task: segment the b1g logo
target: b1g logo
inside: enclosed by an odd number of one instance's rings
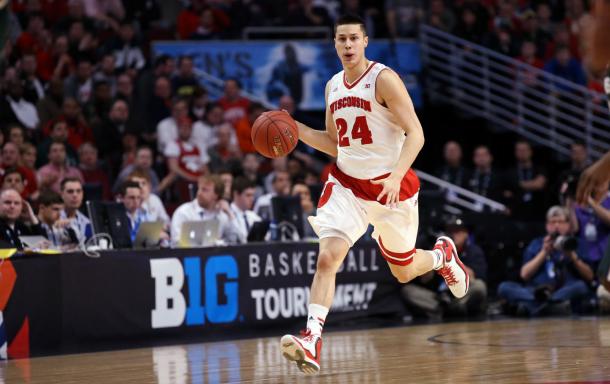
[[[200,257],[184,257],[184,268],[179,258],[150,259],[151,275],[155,281],[155,307],[151,312],[151,322],[153,328],[177,327],[186,322],[187,326],[198,325],[203,325],[207,319],[210,323],[227,323],[235,320],[238,314],[238,267],[234,257],[226,255],[208,257],[203,270]],[[186,274],[189,301],[188,306],[182,291],[185,279]],[[224,295],[219,295],[219,290],[224,291]]]

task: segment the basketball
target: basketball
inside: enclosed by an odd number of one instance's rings
[[[286,111],[269,111],[261,114],[254,123],[251,132],[251,138],[254,146],[259,153],[268,158],[274,158],[286,156],[295,148],[298,142],[298,129],[295,121]]]

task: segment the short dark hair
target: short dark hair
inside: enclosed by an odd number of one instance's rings
[[[129,188],[134,188],[141,189],[140,184],[137,182],[129,180],[126,180],[121,186],[120,191],[119,191],[122,196],[124,196]]]
[[[23,175],[19,170],[17,167],[10,167],[6,169],[2,177],[3,181],[7,176],[11,174],[17,174],[21,176],[22,182],[26,181]]]
[[[343,25],[350,25],[355,24],[359,25],[364,35],[367,36],[366,25],[365,27],[365,22],[360,16],[353,14],[345,14],[338,17],[336,21],[334,27],[334,34],[336,34],[338,26]]]
[[[63,179],[62,180],[60,184],[60,189],[62,192],[65,188],[65,185],[70,182],[78,182],[82,186],[83,184],[81,180],[77,177],[67,177]]]
[[[48,207],[55,204],[64,204],[64,202],[61,196],[61,195],[54,191],[49,189],[48,189],[41,191],[39,198],[39,204],[42,206]]]
[[[251,188],[255,188],[255,184],[252,181],[245,177],[241,176],[239,176],[233,180],[231,190],[233,195],[235,193],[241,194],[247,189]]]

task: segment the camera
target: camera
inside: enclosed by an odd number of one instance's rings
[[[553,247],[557,250],[561,251],[566,252],[576,251],[578,247],[578,238],[573,236],[563,236],[556,232],[550,235],[551,239],[553,242]]]

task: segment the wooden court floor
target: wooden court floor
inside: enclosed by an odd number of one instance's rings
[[[610,319],[602,318],[580,319],[512,320],[487,322],[452,323],[342,332],[330,332],[324,336],[321,374],[313,378],[302,376],[292,364],[288,364],[279,353],[279,337],[198,344],[194,344],[46,357],[0,362],[0,383],[285,383],[576,383],[610,383]]]

